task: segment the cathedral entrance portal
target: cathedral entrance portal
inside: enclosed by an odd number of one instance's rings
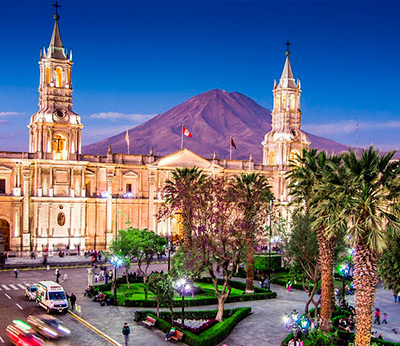
[[[4,251],[10,251],[10,227],[9,223],[5,220],[4,219],[0,219],[0,234],[1,232],[3,236],[4,246]]]

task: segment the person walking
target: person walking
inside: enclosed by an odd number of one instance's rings
[[[398,297],[397,293],[394,293],[393,295],[394,299],[394,303],[397,303],[398,299]]]
[[[59,279],[61,275],[58,268],[55,270],[56,282],[59,283]]]
[[[374,320],[374,324],[378,324],[378,325],[382,324],[380,322],[380,309],[378,308],[375,309],[375,315],[374,313],[375,318]]]
[[[124,337],[125,346],[128,346],[130,331],[130,327],[129,329],[128,323],[125,323],[122,330],[122,335],[123,333]]]
[[[18,277],[19,272],[17,268],[15,268],[13,272],[14,272],[15,276],[15,278],[19,278]]]
[[[387,324],[387,313],[383,313],[382,324]]]
[[[74,310],[75,308],[76,301],[77,299],[75,295],[74,294],[73,292],[69,297],[69,298],[71,305],[71,309]]]

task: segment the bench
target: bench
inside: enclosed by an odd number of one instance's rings
[[[181,340],[184,334],[182,333],[184,332],[181,332],[177,330],[176,330],[175,334],[171,336],[171,339],[176,340],[174,341],[178,341]]]
[[[143,323],[146,327],[150,328],[155,325],[156,321],[156,319],[149,316],[146,316],[146,320],[143,321]]]

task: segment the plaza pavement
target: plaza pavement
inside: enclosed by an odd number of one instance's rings
[[[299,313],[303,312],[306,299],[306,295],[303,291],[293,290],[289,293],[283,286],[271,285],[271,289],[277,293],[278,297],[274,299],[225,304],[227,308],[248,306],[252,308],[252,315],[240,322],[233,331],[219,346],[225,345],[230,346],[278,346],[287,333],[282,324],[284,314],[296,308]],[[164,340],[165,334],[155,329],[148,329],[133,322],[134,310],[150,310],[146,308],[132,308],[108,306],[103,307],[88,298],[83,297],[84,290],[87,286],[87,272],[85,268],[76,268],[74,269],[62,269],[61,274],[68,273],[69,280],[61,283],[68,293],[74,292],[78,298],[77,302],[82,308],[80,316],[97,328],[119,342],[123,342],[121,331],[124,322],[128,322],[131,328],[131,337],[130,346],[166,345],[172,344]],[[383,334],[385,340],[400,342],[400,303],[394,305],[392,292],[385,290],[379,284],[376,299],[376,307],[380,308],[382,315],[385,311],[388,315],[388,325],[373,326],[373,331]],[[216,309],[218,306],[197,307],[185,308],[187,310]],[[153,264],[152,270],[166,270],[166,264]],[[34,275],[34,271],[24,273],[22,271],[19,276]],[[346,298],[354,305],[354,295]],[[398,330],[399,334],[395,334],[391,331],[394,327]],[[53,277],[53,269],[47,274]],[[134,265],[131,270],[135,270]],[[183,345],[181,343],[174,344]]]

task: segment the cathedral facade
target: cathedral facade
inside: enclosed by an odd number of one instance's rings
[[[267,177],[276,199],[285,204],[289,198],[285,178],[290,159],[303,148],[309,145],[306,134],[301,130],[300,83],[293,78],[288,52],[280,81],[274,85],[274,108],[272,114],[272,129],[266,136],[260,147],[263,152],[263,163],[255,163],[252,158],[243,161],[201,157],[186,148],[162,157],[153,155],[152,151],[147,155],[112,154],[111,148],[105,156],[81,154],[81,133],[83,126],[80,116],[72,110],[72,54],[63,47],[58,23],[59,17],[56,13],[53,32],[48,48],[43,48],[40,55],[39,110],[30,118],[29,131],[29,152],[10,152],[0,151],[0,234],[3,234],[5,251],[40,251],[46,247],[51,250],[78,246],[82,249],[107,249],[119,230],[129,226],[152,230],[159,234],[177,237],[181,235],[180,215],[158,224],[155,217],[163,201],[162,191],[165,182],[176,167],[198,167],[208,173],[229,178],[243,172],[259,172]]]

